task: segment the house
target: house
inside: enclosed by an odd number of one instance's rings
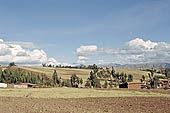
[[[4,83],[0,83],[0,88],[6,88],[7,86],[8,85]]]

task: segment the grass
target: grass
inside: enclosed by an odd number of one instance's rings
[[[170,97],[170,95],[166,94],[151,92],[142,92],[139,90],[130,90],[114,89],[110,90],[96,89],[85,89],[67,88],[39,88],[35,89],[29,88],[31,89],[0,89],[0,96],[3,97],[25,97],[32,98],[78,98],[95,97],[131,97],[135,96],[146,97]]]

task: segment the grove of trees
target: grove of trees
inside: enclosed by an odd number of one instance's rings
[[[111,71],[109,68],[104,69],[98,68],[95,64],[91,67],[92,71],[90,72],[90,76],[87,80],[85,86],[91,88],[91,87],[96,88],[102,88],[100,87],[107,88],[109,86],[111,89],[113,86],[116,87],[121,84],[127,83],[128,82],[132,82],[133,80],[133,76],[129,74],[129,75],[124,74],[126,73],[115,73],[115,71],[113,67],[112,67]],[[101,86],[101,81],[104,81],[104,84],[102,85]]]
[[[40,85],[51,85],[50,80],[45,74],[37,74],[30,72],[22,71],[21,69],[11,70],[10,69],[10,68],[4,70],[2,70],[4,71],[0,70],[0,82],[9,84],[14,83],[14,84],[21,83],[30,83]]]

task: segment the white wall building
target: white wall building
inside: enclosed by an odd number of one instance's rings
[[[7,86],[8,85],[4,83],[0,83],[0,88],[6,88]]]

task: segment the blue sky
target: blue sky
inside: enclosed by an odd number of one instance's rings
[[[61,62],[76,63],[79,55],[75,53],[77,48],[83,45],[95,45],[99,48],[122,48],[126,43],[139,37],[145,41],[150,40],[153,42],[163,42],[170,43],[170,14],[169,16],[170,8],[170,0],[0,0],[0,38],[8,42],[14,41],[17,42],[32,42],[32,43],[45,51],[49,57],[54,57],[57,61]],[[88,55],[89,63],[96,63],[100,60],[104,60],[109,62],[113,62],[118,59],[111,55]]]

